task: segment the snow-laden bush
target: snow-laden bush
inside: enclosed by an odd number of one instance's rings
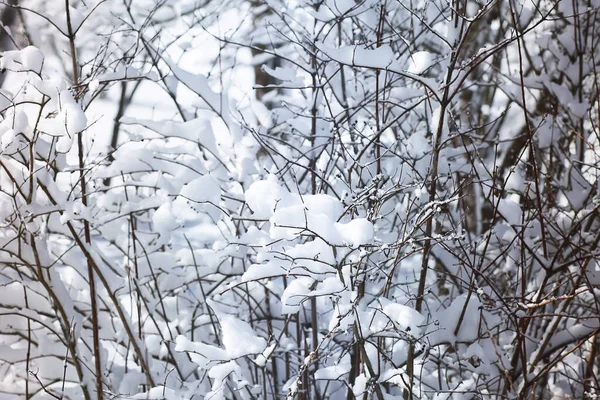
[[[4,75],[0,96],[0,399],[355,399],[595,398],[598,394],[599,266],[598,156],[599,152],[598,1],[420,1],[148,0],[64,1],[21,0],[3,3],[5,41],[0,63]]]

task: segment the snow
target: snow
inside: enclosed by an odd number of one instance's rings
[[[345,356],[340,362],[328,367],[321,368],[315,372],[314,377],[318,380],[336,380],[342,378],[345,374],[349,373],[351,368],[349,356]]]
[[[308,295],[310,292],[310,287],[313,283],[313,280],[309,278],[299,278],[292,281],[287,287],[282,295],[281,300],[282,307],[280,312],[283,314],[292,314],[300,311],[302,303],[306,300]]]
[[[200,203],[206,202],[214,204],[218,204],[220,200],[221,190],[218,182],[214,178],[207,174],[203,175],[204,176],[199,177],[184,185],[181,191],[181,196],[193,202]]]
[[[262,65],[262,70],[271,76],[277,79],[285,82],[298,83],[303,83],[299,79],[297,74],[297,70],[293,68],[285,68],[277,67],[273,69],[266,65]]]
[[[464,294],[455,299],[448,308],[439,311],[434,314],[434,317],[437,321],[438,330],[431,335],[431,339],[433,343],[458,341],[471,343],[477,339],[479,335],[481,316],[483,312],[483,307],[479,299],[475,296],[470,296],[468,303],[465,307],[468,295]],[[499,322],[496,318],[484,314],[489,328],[491,328]],[[458,332],[454,336],[454,330],[459,327]],[[459,326],[459,320],[462,314],[463,318]]]
[[[179,352],[191,352],[202,356],[202,359],[196,361],[201,366],[206,366],[211,361],[230,361],[244,356],[251,355],[261,354],[267,346],[265,339],[257,335],[249,324],[229,314],[224,314],[220,312],[216,312],[221,330],[224,349],[198,342],[193,342],[181,335],[177,337],[175,350]]]
[[[211,399],[218,398],[225,398],[223,394],[224,386],[224,382],[229,375],[233,374],[239,377],[243,376],[242,375],[241,368],[235,361],[231,361],[219,364],[215,366],[210,369],[208,374],[211,379],[213,379],[213,383],[211,392],[206,397]]]
[[[42,52],[37,48],[33,46],[28,46],[21,50],[6,51],[1,53],[2,57],[0,59],[0,68],[18,72],[25,72],[30,71],[40,75],[44,62],[44,57]]]
[[[320,202],[307,201],[307,203],[312,203],[312,206],[300,204],[279,209],[274,214],[270,219],[272,226],[271,231],[271,239],[292,239],[299,235],[310,235],[315,234],[324,241],[331,245],[350,245],[354,247],[369,244],[374,240],[374,229],[371,222],[363,218],[353,220],[347,223],[339,223],[335,222],[335,213],[324,213],[328,209],[314,206]]]
[[[192,361],[196,362],[201,367],[208,365],[210,361],[225,361],[230,360],[226,350],[199,342],[193,342],[183,335],[179,335],[176,339],[175,351],[194,353],[202,357]]]
[[[521,224],[523,220],[523,214],[520,204],[516,203],[514,199],[508,198],[506,199],[500,199],[498,203],[498,209],[501,216],[506,219],[508,223],[514,226],[517,226]]]
[[[419,337],[425,321],[425,317],[412,308],[404,305],[392,302],[388,302],[381,298],[382,307],[381,312],[387,316],[399,329],[415,337]]]
[[[262,353],[265,349],[267,344],[264,338],[258,336],[247,322],[242,321],[231,315],[221,315],[219,317],[222,333],[222,341],[227,351],[228,356],[232,358],[237,358],[245,355]]]
[[[427,154],[431,148],[431,145],[426,138],[421,132],[415,132],[408,138],[406,146],[407,153],[413,157],[420,158]]]
[[[308,209],[313,210],[318,210],[318,212],[326,215],[336,219],[344,212],[344,208],[340,201],[329,195],[321,194],[317,194],[313,195],[308,195],[301,197],[301,201],[305,204]]]
[[[118,397],[123,400],[127,399],[161,400],[176,400],[180,398],[175,391],[166,387],[162,386],[159,386],[152,388],[146,392],[141,393],[130,396]]]
[[[352,391],[356,399],[357,398],[362,398],[367,389],[367,385],[368,379],[364,373],[358,375],[355,379],[354,386],[352,387]]]
[[[46,134],[58,138],[57,149],[59,153],[68,153],[75,141],[75,137],[87,128],[88,123],[87,118],[80,105],[75,100],[69,90],[61,90],[55,98],[58,104],[59,110],[58,114],[53,117],[42,118],[39,123],[39,129]]]
[[[406,70],[410,73],[416,74],[420,74],[427,70],[432,64],[432,56],[430,52],[424,51],[420,51],[412,54],[409,59],[409,66]]]
[[[259,354],[254,361],[259,367],[263,367],[266,365],[274,351],[277,347],[277,343],[273,343],[264,350],[263,353]]]
[[[253,217],[260,219],[268,219],[275,210],[276,206],[280,205],[285,206],[290,202],[292,197],[287,191],[277,184],[276,179],[273,175],[269,175],[267,180],[263,180],[255,182],[246,190],[244,194],[246,202],[253,212]]]
[[[2,151],[8,152],[12,152],[17,151],[21,148],[27,146],[24,142],[17,137],[17,132],[13,129],[9,129],[3,133],[0,142]]]
[[[154,213],[152,219],[154,225],[154,229],[162,235],[167,236],[174,230],[180,226],[176,218],[173,213],[172,204],[171,202],[164,202]]]
[[[368,68],[387,69],[395,60],[393,51],[388,45],[384,45],[378,48],[373,49],[369,49],[359,46],[347,46],[339,48],[331,48],[323,44],[317,44],[318,49],[334,60],[344,64]]]
[[[336,224],[336,227],[342,238],[343,242],[355,247],[372,243],[374,239],[374,228],[371,222],[364,218],[357,218],[345,224]]]
[[[249,267],[247,271],[243,274],[241,278],[241,282],[247,282],[266,278],[271,277],[275,277],[285,275],[287,272],[279,263],[275,262],[268,262],[264,264],[254,264]]]
[[[253,211],[256,218],[261,219],[269,218],[271,224],[270,235],[272,239],[292,239],[299,235],[310,235],[315,234],[326,243],[336,245],[349,245],[356,247],[372,243],[374,239],[374,229],[371,222],[363,218],[357,218],[346,223],[337,221],[344,211],[343,203],[331,196],[321,194],[301,196],[291,193],[276,183],[274,177],[270,177],[266,180],[254,182],[246,191],[245,196],[246,202]]]
[[[69,92],[63,91],[60,96],[62,103],[60,118],[63,121],[63,125],[65,129],[65,133],[70,136],[73,136],[79,133],[85,129],[87,125],[87,117],[79,105],[75,101]]]

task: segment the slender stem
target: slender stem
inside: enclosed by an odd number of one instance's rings
[[[97,399],[103,400],[102,373],[102,365],[99,336],[98,309],[94,272],[93,267],[88,258],[88,274],[90,294],[91,312],[93,336],[93,350],[95,365]],[[79,71],[77,61],[75,42],[75,35],[71,21],[69,1],[65,0],[66,18],[72,65],[73,77],[73,86],[76,87],[79,83]],[[83,132],[77,132],[78,148],[78,157],[80,180],[82,203],[86,208],[88,204],[84,165]],[[83,219],[85,244],[91,244],[91,235],[89,223],[87,219]]]

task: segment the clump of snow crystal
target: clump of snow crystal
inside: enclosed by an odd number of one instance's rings
[[[214,178],[207,174],[202,176],[191,181],[183,186],[180,194],[187,199],[193,202],[200,203],[207,202],[215,204],[218,204],[221,196],[221,190],[219,184]]]
[[[420,51],[412,54],[409,59],[409,63],[408,72],[416,74],[421,74],[431,66],[432,62],[432,56],[430,52],[424,51]]]
[[[24,72],[31,71],[40,74],[44,63],[44,57],[42,52],[34,46],[28,46],[21,50],[6,51],[2,53],[2,57],[0,59],[0,68],[18,72]]]

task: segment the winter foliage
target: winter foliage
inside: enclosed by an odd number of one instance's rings
[[[0,399],[315,399],[592,399],[600,396],[600,251],[600,58],[600,0],[246,0],[3,0],[0,69]]]

